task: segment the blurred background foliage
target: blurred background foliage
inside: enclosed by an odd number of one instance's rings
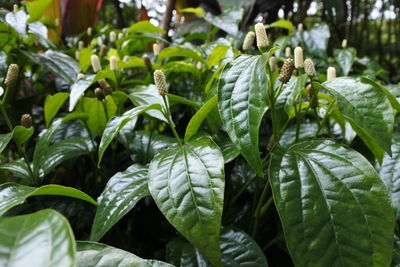
[[[93,26],[97,20],[97,25],[101,27],[110,24],[122,29],[139,20],[149,20],[154,24],[158,25],[162,19],[166,3],[171,2],[176,6],[172,20],[172,31],[189,23],[200,19],[194,15],[180,12],[183,8],[200,7],[206,12],[216,15],[222,14],[229,9],[238,9],[242,11],[241,30],[245,31],[257,20],[269,24],[282,18],[290,21],[295,25],[303,23],[306,29],[311,27],[316,22],[324,22],[330,26],[331,38],[328,52],[332,53],[335,44],[340,44],[342,39],[348,39],[348,45],[357,48],[359,57],[369,56],[376,60],[390,73],[389,77],[392,82],[400,82],[400,74],[396,71],[399,64],[400,44],[400,0],[277,0],[271,1],[259,0],[127,0],[56,0],[50,5],[54,6],[58,5],[61,10],[59,19],[62,23],[62,36],[82,32],[89,26]],[[13,4],[21,4],[19,0],[0,0],[0,7],[10,10]],[[58,17],[53,11],[53,18]],[[60,27],[56,22],[54,28]],[[74,19],[79,16],[79,20]],[[57,30],[61,33],[61,28]]]

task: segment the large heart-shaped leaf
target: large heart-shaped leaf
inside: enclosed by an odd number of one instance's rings
[[[263,116],[267,109],[268,103],[267,99],[268,77],[266,73],[266,63],[268,59],[268,54],[263,54],[258,56],[248,55],[242,55],[227,64],[221,76],[218,91],[218,105],[221,118],[228,133],[232,141],[240,150],[243,156],[248,162],[251,167],[256,171],[259,176],[263,177],[263,169],[259,151],[259,127]]]
[[[252,238],[241,230],[228,228],[224,228],[221,232],[220,242],[221,242],[220,246],[222,255],[222,265],[228,267],[251,266],[259,266],[268,267],[268,263],[262,250]],[[211,266],[193,246],[183,240],[177,239],[167,244],[167,253],[168,261],[178,267],[187,267],[191,266],[196,267],[203,266],[201,267]]]
[[[346,77],[340,77],[323,84],[329,91],[333,93],[336,98],[337,104],[340,112],[346,120],[348,120],[353,128],[381,163],[385,151],[390,154],[392,134],[394,121],[393,111],[391,105],[384,92],[378,87],[358,79]]]
[[[31,214],[0,219],[0,266],[17,267],[23,266],[40,267],[46,266],[63,267],[72,267],[76,265],[75,242],[72,230],[68,223],[67,219],[57,212],[53,210],[44,210]]]
[[[67,187],[59,185],[46,185],[38,188],[26,186],[14,183],[6,183],[0,185],[0,216],[12,208],[23,203],[28,197],[46,195],[50,195],[65,196],[80,199],[86,201],[95,205],[98,203],[89,196],[81,191],[71,187]]]
[[[270,166],[270,179],[275,203],[282,222],[287,245],[295,266],[389,266],[391,259],[393,244],[393,229],[394,215],[387,192],[382,181],[373,167],[363,156],[354,151],[328,140],[305,141],[294,145],[285,151],[278,147],[274,150]]]
[[[152,161],[149,168],[149,189],[158,207],[172,225],[197,248],[212,263],[216,266],[220,266],[219,234],[220,232],[223,203],[224,185],[224,159],[217,145],[208,137],[202,137],[194,138],[182,146],[167,149],[159,153]]]
[[[396,217],[400,219],[400,135],[396,134],[393,139],[392,148],[391,146],[392,152],[392,156],[385,154],[383,159],[382,164],[379,170],[379,174],[386,186],[388,190],[392,200],[392,204],[396,212]]]
[[[104,244],[93,242],[77,241],[77,267],[103,267],[110,266],[108,267],[117,266],[127,266],[166,267],[173,267],[172,265],[160,261],[143,259],[133,254],[123,250],[119,249]]]
[[[148,188],[148,177],[147,175],[148,167],[143,166],[138,164],[134,164],[124,171],[116,173],[113,177],[111,177],[98,199],[99,204],[96,213],[92,227],[90,240],[97,241],[115,224],[136,205],[136,203],[144,197],[150,195]]]
[[[356,49],[352,48],[347,48],[343,49],[335,49],[334,51],[334,55],[337,62],[341,68],[344,76],[347,76],[350,71],[353,64],[355,60],[356,56]]]

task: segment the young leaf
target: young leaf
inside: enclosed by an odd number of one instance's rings
[[[148,175],[147,177],[148,167],[137,164],[134,164],[125,171],[116,173],[113,177],[111,177],[98,199],[98,205],[91,232],[90,240],[97,241],[103,237],[105,233],[136,205],[136,203],[144,197],[150,195],[148,188]]]
[[[203,136],[191,140],[185,144],[177,148],[176,147],[164,150],[155,156],[150,165],[149,170],[149,190],[158,207],[172,225],[200,251],[208,260],[216,266],[220,266],[220,260],[219,237],[221,222],[223,203],[224,181],[224,162],[222,154],[216,144],[208,137]]]
[[[25,143],[33,134],[34,132],[34,128],[32,127],[26,128],[22,126],[19,125],[15,127],[13,131],[13,139],[16,143],[21,144]]]
[[[0,216],[12,208],[23,203],[28,197],[44,195],[52,195],[72,197],[86,201],[95,205],[97,205],[96,201],[86,194],[76,189],[71,187],[67,187],[59,185],[46,185],[38,188],[34,187],[30,187],[14,183],[5,183],[0,185]]]
[[[77,267],[88,267],[123,266],[127,266],[166,267],[174,267],[167,263],[162,262],[154,260],[146,260],[126,251],[109,246],[104,244],[93,242],[81,241],[77,241]]]
[[[71,89],[69,105],[69,110],[71,113],[74,109],[79,100],[83,95],[84,93],[90,86],[93,82],[95,75],[90,75],[82,79],[80,79],[76,81],[71,85]]]
[[[294,145],[285,151],[279,147],[274,150],[271,160],[269,173],[274,199],[283,227],[287,245],[295,266],[329,266],[333,265],[348,266],[389,266],[391,259],[393,243],[393,228],[394,216],[389,197],[383,183],[370,163],[361,154],[328,140],[305,141]]]
[[[11,140],[13,136],[13,132],[9,132],[11,133],[1,134],[0,135],[0,154],[3,151]]]
[[[147,86],[139,86],[132,90],[129,95],[129,98],[134,105],[137,106],[147,105],[158,104],[165,108],[164,106],[165,106],[161,95],[159,95],[158,91],[155,85],[151,85]],[[150,116],[168,123],[168,122],[164,115],[161,111],[157,110],[149,110],[145,112]]]
[[[217,106],[217,96],[214,96],[203,105],[196,113],[191,119],[188,124],[185,133],[184,142],[187,142],[190,138],[196,134],[198,130],[202,123],[209,113],[210,112]]]
[[[392,108],[384,92],[379,88],[361,80],[347,77],[340,77],[322,84],[335,96],[340,113],[351,125],[360,137],[374,154],[380,163],[381,162],[385,151],[390,154],[394,117]]]
[[[37,0],[32,2],[24,1],[23,4],[27,7],[29,15],[29,17],[28,22],[32,22],[37,20],[41,18],[43,16],[44,12],[46,9],[54,0]]]
[[[76,247],[73,232],[66,218],[54,210],[46,209],[31,214],[0,219],[0,245],[1,249],[0,258],[0,265],[12,267],[24,266],[39,267],[47,266],[62,267],[73,267],[76,263]]]
[[[176,47],[170,47],[163,49],[160,53],[157,58],[159,62],[161,62],[165,59],[167,58],[180,57],[189,58],[197,61],[204,62],[204,60],[202,57],[192,50],[188,48],[180,47],[174,46]]]
[[[57,114],[59,110],[69,96],[69,93],[58,93],[54,95],[48,95],[46,98],[44,105],[44,111],[46,126],[47,127],[50,125],[51,121]]]
[[[218,94],[218,105],[221,118],[228,133],[232,141],[240,150],[243,156],[260,177],[263,177],[263,169],[259,151],[259,128],[262,118],[268,107],[267,95],[268,79],[266,72],[266,66],[268,58],[268,54],[263,54],[259,56],[247,55],[242,55],[233,60],[232,62],[228,63],[223,72],[219,83]]]
[[[144,33],[162,33],[166,32],[162,29],[152,24],[151,22],[147,21],[141,21],[134,24],[132,24],[128,30],[129,33],[137,32]]]
[[[28,37],[26,31],[28,16],[24,11],[20,10],[16,12],[11,12],[7,13],[5,17],[5,21],[12,27],[13,27],[16,32],[23,38],[21,39],[25,39]]]

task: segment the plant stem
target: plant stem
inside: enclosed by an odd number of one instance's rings
[[[255,176],[251,179],[250,179],[244,184],[243,185],[235,196],[231,199],[230,204],[230,206],[232,206],[242,194],[253,181],[257,179],[257,176]]]
[[[261,216],[261,211],[263,203],[265,200],[268,192],[270,188],[269,185],[269,181],[268,179],[265,185],[260,198],[256,207],[254,214],[255,219],[253,223],[254,223],[252,229],[251,236],[254,237],[257,231],[258,226],[258,222]]]
[[[173,122],[172,119],[168,103],[165,95],[162,95],[162,98],[165,106],[164,111],[164,116],[165,116],[172,131],[177,141],[180,145],[183,145],[182,141],[177,133]]]
[[[324,116],[321,122],[315,135],[315,137],[317,137],[321,130],[327,119],[331,109],[332,109],[333,105],[334,102],[332,101],[328,107],[328,108],[325,115]]]

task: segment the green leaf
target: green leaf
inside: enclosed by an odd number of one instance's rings
[[[149,105],[136,107],[126,112],[121,116],[112,118],[107,124],[104,130],[101,141],[99,146],[98,157],[98,164],[100,164],[103,155],[106,149],[111,142],[122,128],[124,125],[137,116],[146,111],[152,109],[156,109],[161,110],[161,106],[158,104],[152,104],[154,105]]]
[[[201,7],[197,8],[188,8],[180,9],[180,12],[185,13],[191,13],[195,14],[201,18],[204,17],[204,12],[203,8],[199,8]]]
[[[207,59],[207,67],[210,68],[216,65],[220,64],[221,60],[225,58],[227,52],[230,48],[229,46],[223,45],[216,45],[210,54]]]
[[[259,126],[268,106],[267,96],[268,78],[266,74],[266,66],[268,58],[268,54],[263,54],[259,56],[247,55],[241,55],[228,64],[225,68],[220,79],[218,91],[218,106],[222,121],[232,141],[240,150],[243,156],[260,177],[264,177],[262,164],[259,151]]]
[[[167,263],[162,262],[154,260],[146,260],[126,251],[119,249],[103,244],[94,242],[78,241],[77,244],[77,267],[104,267],[129,266],[164,267],[174,267]]]
[[[16,12],[11,12],[7,13],[5,17],[5,21],[12,27],[13,27],[16,32],[20,35],[22,39],[26,39],[28,37],[26,32],[28,16],[24,11],[20,10]]]
[[[50,125],[51,121],[57,114],[59,110],[63,105],[67,98],[69,97],[69,93],[57,93],[54,95],[48,95],[46,98],[44,105],[44,112],[46,124],[46,128]]]
[[[184,142],[187,142],[190,138],[196,134],[199,128],[204,120],[207,116],[217,105],[217,100],[218,102],[217,96],[214,96],[203,105],[196,113],[191,119],[188,124],[185,133]]]
[[[9,133],[3,134],[0,134],[0,153],[6,148],[8,144],[11,140],[13,135],[13,132]]]
[[[28,22],[32,22],[37,20],[41,18],[43,16],[45,9],[54,1],[52,0],[37,0],[30,2],[24,1],[22,2],[27,8],[29,15],[29,17]]]
[[[144,33],[164,33],[166,32],[162,29],[154,25],[148,21],[140,21],[130,26],[128,30],[129,33],[137,32]]]
[[[80,79],[76,81],[71,85],[71,89],[69,105],[69,110],[71,113],[74,109],[80,98],[82,97],[84,93],[90,86],[94,81],[95,75],[90,75],[83,78],[85,79]]]
[[[379,174],[386,186],[388,190],[392,200],[392,204],[396,212],[396,218],[400,218],[400,134],[394,135],[392,144],[391,148],[392,152],[392,157],[385,153],[382,163],[381,167],[379,169]]]
[[[275,203],[282,223],[287,245],[295,266],[389,266],[391,259],[393,244],[393,229],[394,215],[388,195],[383,183],[375,170],[363,156],[354,151],[328,140],[305,141],[294,145],[285,151],[279,147],[275,149],[271,158],[269,175]]]
[[[111,177],[98,199],[98,205],[91,231],[90,240],[95,241],[99,241],[110,228],[114,225],[135,206],[138,201],[145,197],[150,195],[148,188],[148,167],[143,166],[138,164],[134,164],[124,171],[116,173],[115,175]]]
[[[340,49],[334,49],[334,53],[335,59],[342,70],[344,76],[348,75],[355,60],[356,56],[356,49],[354,48],[348,47],[350,48]]]
[[[73,232],[66,218],[54,210],[46,209],[31,214],[7,218],[0,219],[0,245],[1,249],[0,258],[0,266],[17,267],[21,266],[40,267],[46,266],[63,267],[73,267],[76,263],[76,247]]]
[[[286,19],[281,19],[276,21],[271,24],[268,25],[267,28],[282,28],[288,30],[290,32],[294,31],[294,26],[291,21],[285,20]]]
[[[361,81],[367,83],[368,83],[377,88],[380,88],[382,91],[386,96],[390,102],[393,108],[397,110],[398,111],[400,111],[400,104],[396,98],[392,93],[392,92],[387,89],[379,83],[374,81],[370,79],[365,77],[361,77]]]
[[[147,105],[158,104],[164,108],[165,108],[164,102],[161,95],[159,95],[157,88],[155,85],[150,85],[146,86],[139,86],[134,89],[130,91],[129,98],[134,105],[137,106]],[[168,122],[163,113],[159,110],[149,110],[145,112],[145,113],[155,118],[165,122],[168,123]]]
[[[176,47],[170,47],[163,49],[160,53],[157,58],[159,62],[162,62],[164,59],[169,58],[179,57],[180,58],[182,57],[192,59],[197,61],[204,62],[204,60],[202,57],[192,50],[188,48],[175,46]]]
[[[316,55],[319,57],[324,57],[326,54],[329,39],[331,35],[330,34],[329,26],[327,24],[323,23],[315,23],[312,28],[308,31],[304,31],[300,33],[302,33],[302,38],[305,45],[307,51],[308,51],[314,55]]]
[[[26,128],[22,126],[19,125],[15,127],[13,131],[13,138],[16,143],[21,144],[25,143],[33,134],[34,132],[34,128],[32,127]]]
[[[195,139],[192,139],[184,145],[164,150],[157,154],[151,162],[149,169],[149,190],[158,207],[172,225],[186,238],[212,263],[216,266],[220,266],[219,234],[220,232],[223,203],[224,185],[224,159],[217,145],[208,137],[203,136]]]
[[[46,195],[50,195],[65,196],[80,199],[86,201],[95,205],[97,205],[96,201],[86,194],[76,189],[71,187],[67,187],[59,185],[46,185],[38,188],[26,186],[14,183],[5,183],[0,185],[0,216],[2,215],[12,208],[23,203],[28,197]]]
[[[84,48],[79,50],[79,68],[84,72],[86,72],[89,68],[91,65],[91,56],[95,54],[94,53],[90,47],[86,47]]]
[[[28,167],[26,163],[22,157],[21,159],[15,160],[11,162],[2,164],[0,166],[0,170],[4,170],[9,171],[16,177],[20,178],[28,182],[30,182],[32,181],[32,177],[30,175]]]
[[[197,103],[191,100],[186,99],[186,98],[171,94],[167,94],[168,98],[168,100],[171,106],[177,103],[187,105],[196,108],[200,108],[201,106]]]
[[[239,24],[242,19],[242,15],[240,11],[239,10],[235,10],[231,9],[233,10],[226,10],[221,14],[217,16],[215,16],[210,13],[206,13],[205,17],[204,18],[207,22],[224,31],[233,36],[237,37],[239,34]]]
[[[347,77],[341,77],[322,84],[335,96],[339,110],[342,116],[347,120],[380,162],[381,162],[385,151],[391,154],[390,150],[394,120],[393,110],[390,103],[381,88],[366,83],[361,80]]]
[[[220,246],[222,255],[222,265],[227,267],[252,266],[259,266],[268,267],[268,263],[262,250],[251,237],[241,230],[229,228],[224,228],[221,232],[221,242]],[[199,266],[211,266],[194,247],[190,245],[190,244],[179,239],[175,239],[167,244],[167,255],[168,261],[178,267]]]

